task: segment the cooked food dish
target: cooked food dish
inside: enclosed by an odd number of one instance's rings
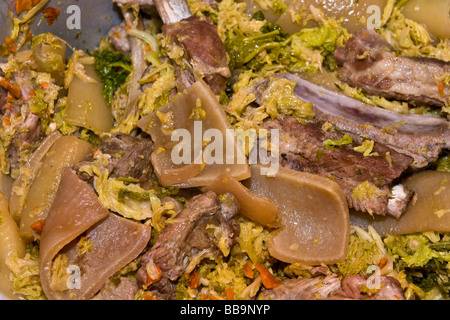
[[[445,300],[449,298],[450,226],[450,0],[241,0],[111,0],[122,15],[122,22],[110,29],[94,51],[76,47],[53,32],[33,34],[31,25],[37,18],[50,25],[61,18],[59,8],[50,6],[49,0],[14,0],[7,9],[13,28],[0,47],[0,150],[0,292],[10,299],[95,300],[361,300]]]

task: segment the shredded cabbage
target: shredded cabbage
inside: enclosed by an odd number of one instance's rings
[[[154,192],[143,189],[138,185],[133,183],[127,184],[117,179],[109,177],[108,170],[104,170],[100,172],[100,175],[94,178],[94,187],[98,194],[100,202],[108,209],[118,213],[127,218],[131,218],[137,220],[144,220],[152,217],[152,209],[150,199],[152,197],[156,197]]]
[[[353,143],[353,141],[352,137],[348,134],[343,134],[345,135],[341,138],[337,140],[327,139],[324,141],[323,142],[323,146],[328,150],[333,150],[341,146],[351,144]]]
[[[268,242],[271,236],[271,232],[263,227],[263,226],[256,223],[247,219],[240,219],[240,231],[239,235],[236,240],[239,244],[240,249],[247,254],[250,259],[253,263],[258,264],[264,263],[269,256],[268,249]]]
[[[88,76],[85,71],[84,64],[80,60],[87,55],[81,50],[76,50],[69,59],[66,72],[65,71],[64,86],[67,89],[70,85],[75,75],[84,82],[89,83],[96,83],[96,80]],[[94,64],[94,60],[90,60],[88,64]]]
[[[368,236],[364,237],[367,233],[365,231],[361,230],[357,232],[353,232],[350,236],[349,249],[345,261],[337,264],[337,268],[342,275],[352,275],[365,274],[368,268],[373,265],[378,265],[381,259],[384,255],[384,252],[379,247],[372,237]]]
[[[10,278],[13,292],[23,297],[28,300],[42,300],[46,298],[40,283],[39,274],[39,254],[33,249],[22,258],[18,257],[17,253],[11,256],[6,262],[6,264],[11,271]]]
[[[450,236],[446,233],[432,233],[426,232],[421,234],[399,235],[389,235],[383,240],[390,256],[394,257],[395,261],[395,268],[405,274],[408,283],[412,284],[411,289],[420,297],[424,299],[441,299],[448,296],[450,285],[449,277],[450,247]]]
[[[427,30],[420,24],[410,19],[406,18],[398,7],[394,7],[391,12],[392,12],[383,28],[380,29],[380,34],[397,50],[399,54],[407,56],[418,56],[435,58],[446,61],[450,61],[450,52],[449,48],[450,44],[450,39],[441,39],[437,45],[433,45],[433,41]]]
[[[356,200],[361,200],[372,199],[384,196],[386,192],[384,192],[374,185],[367,181],[364,181],[364,182],[355,187],[352,192],[352,198]]]

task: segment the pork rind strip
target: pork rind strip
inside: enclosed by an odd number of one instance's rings
[[[41,256],[40,265],[42,286],[46,295],[50,299],[70,300],[89,299],[96,294],[110,277],[140,254],[146,246],[150,238],[151,228],[143,224],[117,216],[109,211],[101,205],[95,192],[89,185],[77,177],[71,169],[65,169],[62,174],[62,179],[54,202],[47,217],[42,233],[40,246]]]

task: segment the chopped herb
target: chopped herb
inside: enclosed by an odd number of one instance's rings
[[[117,89],[123,85],[132,71],[131,59],[121,53],[108,50],[103,50],[98,54],[94,55],[95,59],[95,69],[98,74],[99,75],[103,85],[103,94],[108,104],[111,105],[113,96]]]

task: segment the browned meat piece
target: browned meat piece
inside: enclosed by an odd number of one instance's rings
[[[205,257],[214,257],[222,254],[219,248],[219,240],[230,249],[238,232],[238,225],[232,218],[238,213],[239,205],[233,195],[227,194],[221,201],[215,193],[210,192],[195,196],[188,201],[184,210],[175,217],[175,222],[167,225],[163,230],[150,250],[141,257],[142,266],[137,273],[138,282],[145,287],[148,282],[148,266],[156,265],[161,271],[161,279],[150,286],[151,290],[155,291],[157,296],[171,298],[175,287],[175,281],[185,273],[189,272]]]
[[[394,50],[382,36],[373,30],[363,29],[352,36],[347,42],[344,48],[338,48],[335,53],[336,60],[343,65],[338,74],[341,80],[354,87],[360,88],[366,93],[410,102],[416,104],[424,104],[441,106],[450,101],[450,87],[443,87],[442,77],[450,72],[450,63],[435,59],[427,58],[411,58],[403,56],[397,56]]]
[[[153,171],[150,161],[150,157],[153,145],[151,140],[139,137],[134,137],[126,134],[118,133],[103,142],[98,148],[102,153],[111,155],[107,168],[112,178],[124,177],[126,178],[131,177],[139,180],[139,182],[143,187],[152,180],[151,178]],[[74,169],[83,180],[90,181],[91,177],[83,172],[78,172],[81,167],[94,161],[93,155],[90,155],[89,158],[81,162],[74,166]]]
[[[106,283],[104,287],[91,299],[93,300],[133,300],[139,288],[137,283],[131,279],[124,277],[120,277],[120,283],[117,285],[110,281]]]
[[[113,160],[114,168],[110,172],[113,177],[132,177],[138,179],[142,184],[149,179],[152,173],[152,168],[149,161],[152,150],[152,143],[149,139],[139,138],[135,138],[131,136],[123,134],[117,134],[106,141],[100,149],[110,154],[114,157],[123,153],[123,155]]]
[[[42,135],[41,130],[40,121],[37,115],[30,113],[26,116],[24,123],[20,125],[16,132],[20,132],[15,135],[6,153],[6,155],[10,163],[11,170],[17,169],[20,165],[20,152],[35,146],[39,142]]]
[[[0,115],[4,114],[6,110],[4,108],[6,104],[7,92],[6,90],[1,87],[0,88]]]
[[[270,120],[263,126],[280,130],[280,161],[283,166],[332,178],[341,186],[346,194],[349,206],[357,210],[383,214],[388,213],[396,217],[400,216],[413,194],[399,185],[389,190],[394,182],[404,172],[409,169],[423,168],[437,159],[442,149],[450,147],[450,126],[447,120],[429,116],[409,114],[401,114],[391,111],[366,105],[359,101],[343,94],[320,87],[293,74],[276,75],[296,82],[294,93],[303,100],[313,104],[315,119],[303,125],[292,119],[282,120]],[[372,152],[377,152],[378,156],[363,157],[363,155],[354,151],[355,144],[344,146],[335,150],[321,150],[325,139],[338,140],[346,133],[352,137],[353,142],[359,145],[365,140],[371,140],[375,143]],[[356,186],[366,181],[373,184],[387,195],[368,200],[369,201],[355,200],[352,196],[352,191]],[[261,104],[261,98],[271,79],[268,78],[251,87],[256,98],[255,102]],[[332,125],[334,132],[324,132],[320,126],[326,122]],[[290,137],[288,142],[284,138],[286,134]]]
[[[388,110],[367,105],[351,97],[320,87],[293,74],[283,74],[278,76],[297,82],[294,93],[304,101],[312,103],[314,112],[317,120],[330,122],[341,130],[354,136],[363,136],[413,158],[415,162],[410,166],[414,168],[422,168],[437,160],[442,149],[450,147],[450,122],[445,119],[430,116],[411,114],[401,114]],[[268,79],[254,86],[255,96],[262,96],[261,88],[270,80]]]
[[[341,281],[336,274],[331,274],[324,276],[317,276],[310,278],[303,278],[283,280],[280,286],[270,290],[266,290],[261,293],[258,298],[265,300],[404,300],[405,298],[399,282],[394,277],[379,276],[380,285],[379,289],[375,288],[371,290],[367,290],[369,277],[365,276],[346,276]]]
[[[390,205],[391,194],[389,188],[392,183],[406,170],[413,161],[411,157],[399,153],[385,146],[374,143],[372,155],[368,156],[354,150],[354,148],[361,145],[363,139],[357,135],[352,137],[353,142],[330,150],[323,146],[325,140],[340,140],[345,135],[337,128],[332,128],[328,130],[321,129],[324,122],[318,121],[309,121],[304,124],[300,123],[293,117],[287,117],[282,120],[278,119],[266,121],[263,126],[267,129],[278,129],[280,134],[279,152],[280,156],[280,164],[285,167],[296,170],[320,175],[329,178],[338,183],[346,196],[349,206],[357,210],[382,215],[390,214],[398,217],[402,214],[411,196],[411,192],[406,192],[403,198],[403,205],[398,204],[394,206]],[[367,181],[378,187],[382,194],[366,199],[353,198],[352,192],[356,186]]]
[[[177,75],[178,83],[181,89],[188,87],[201,77],[207,83],[215,94],[218,94],[225,90],[227,81],[231,74],[228,65],[226,51],[214,25],[209,21],[203,18],[193,16],[178,22],[163,25],[162,29],[166,37],[170,38],[174,45],[180,46],[185,50],[184,63],[187,65],[181,66],[177,66]]]

